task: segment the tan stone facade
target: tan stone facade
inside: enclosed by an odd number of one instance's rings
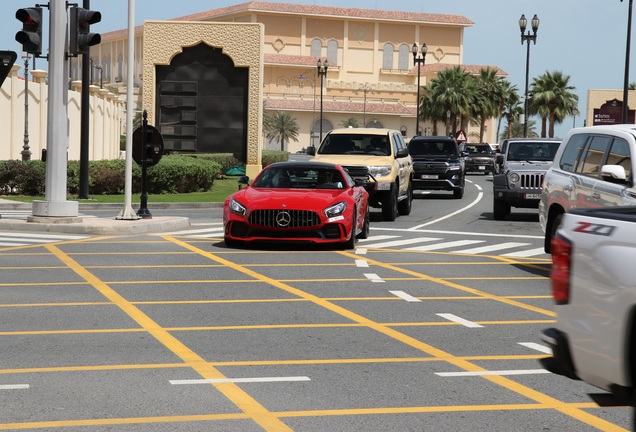
[[[238,61],[257,53],[236,53],[235,45],[221,43],[212,29],[229,29],[231,24],[260,23],[264,28],[262,51],[262,71],[260,79],[264,109],[268,111],[289,111],[294,115],[300,128],[297,142],[291,141],[286,149],[293,152],[317,142],[322,108],[323,134],[351,117],[356,118],[361,125],[401,129],[407,138],[415,134],[415,124],[418,69],[413,64],[412,45],[426,43],[428,48],[425,65],[420,68],[420,85],[424,85],[441,70],[458,65],[475,74],[488,65],[463,65],[464,29],[474,24],[464,16],[315,6],[262,2],[250,2],[173,19],[158,34],[153,31],[155,23],[149,22],[135,29],[136,47],[135,70],[135,86],[139,87],[146,108],[153,97],[147,90],[153,88],[147,78],[152,63],[169,61],[178,44],[191,45],[194,39],[222,47]],[[126,30],[102,34],[102,43],[90,50],[95,63],[103,68],[103,77],[110,84],[123,85],[117,78],[123,76],[128,63],[126,56]],[[328,59],[329,67],[321,86],[316,65],[317,59]],[[485,141],[494,142],[496,123],[489,122]],[[434,125],[422,122],[419,127],[421,134],[431,134]],[[245,37],[238,35],[239,50],[250,51],[255,47],[245,45]],[[203,22],[225,23],[227,26],[209,27],[199,26]],[[262,139],[262,147],[275,149],[279,145]],[[444,134],[444,124],[438,124],[438,133]],[[152,56],[152,62],[146,62],[145,56]],[[255,83],[250,75],[250,87]]]

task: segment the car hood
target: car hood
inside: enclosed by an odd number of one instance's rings
[[[553,162],[551,161],[511,161],[506,163],[506,169],[510,171],[545,171],[551,167]]]
[[[352,165],[378,166],[391,164],[392,157],[388,156],[358,155],[353,154],[337,155],[320,155],[320,154],[311,160],[316,161],[325,162],[343,165],[343,166]]]
[[[348,198],[347,190],[337,189],[322,189],[318,190],[296,189],[285,189],[259,188],[248,187],[234,194],[230,197],[235,199],[252,210],[257,209],[277,209],[281,208],[309,210],[321,210],[331,205]]]

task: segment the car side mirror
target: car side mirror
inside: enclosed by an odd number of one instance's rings
[[[314,146],[308,146],[306,149],[306,154],[311,156],[315,156],[316,154],[316,147]]]
[[[362,187],[366,186],[367,183],[365,179],[361,178],[355,178],[354,181],[354,185],[357,186],[362,186]]]
[[[396,158],[403,158],[409,156],[409,152],[408,148],[402,148],[397,151]]]
[[[500,153],[499,152],[496,156],[496,163],[498,164],[502,164],[503,162],[503,155]]]
[[[625,170],[623,166],[619,165],[602,165],[600,173],[602,178],[606,181],[617,183],[624,183],[627,179]]]
[[[249,186],[249,176],[240,176],[237,181],[239,186],[238,187],[240,191],[243,187],[245,187]]]

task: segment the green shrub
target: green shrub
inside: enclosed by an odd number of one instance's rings
[[[43,195],[45,186],[45,163],[38,160],[25,161],[17,160],[9,160],[7,161],[0,161],[0,195]]]

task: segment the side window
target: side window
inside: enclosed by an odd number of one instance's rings
[[[579,166],[577,168],[577,172],[587,175],[596,176],[600,175],[600,168],[603,162],[605,154],[607,151],[611,142],[611,137],[605,136],[593,136],[589,145],[585,152],[583,159],[579,162]]]
[[[310,55],[314,57],[321,57],[322,53],[322,41],[319,39],[312,39],[311,44]]]
[[[588,139],[589,135],[585,134],[578,134],[571,137],[566,146],[559,162],[559,166],[562,170],[572,172],[576,170],[577,161],[581,159],[582,152]]]
[[[631,157],[630,150],[628,142],[619,138],[615,138],[610,148],[607,159],[606,164],[611,165],[618,165],[622,166],[625,170],[627,179],[631,178]]]
[[[338,43],[337,41],[332,39],[328,41],[327,46],[327,57],[328,59],[334,66],[338,64]]]
[[[387,42],[384,46],[383,53],[383,68],[386,69],[392,69],[393,67],[393,56],[394,48],[392,44],[388,43]]]
[[[394,158],[396,156],[399,149],[400,148],[399,143],[394,134],[392,141],[393,153]]]

